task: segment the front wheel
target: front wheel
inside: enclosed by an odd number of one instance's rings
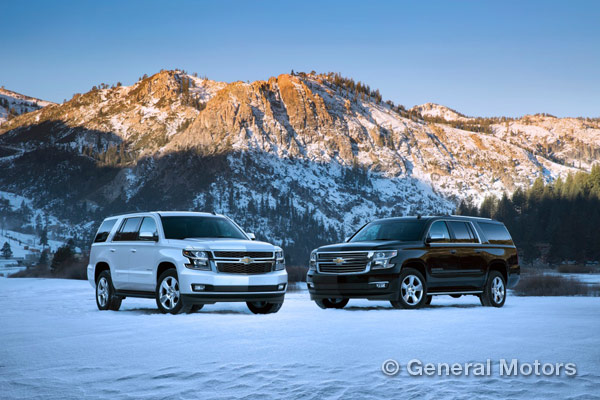
[[[348,304],[349,300],[348,298],[326,298],[319,300],[315,300],[315,302],[320,308],[325,309],[331,308],[336,309],[342,309]]]
[[[501,273],[497,271],[491,271],[488,277],[488,280],[485,285],[483,293],[479,296],[481,304],[485,306],[501,307],[504,305],[506,298],[506,285],[505,280]]]
[[[399,309],[415,309],[420,308],[426,305],[428,299],[426,282],[422,274],[414,268],[407,268],[402,270],[399,278],[400,280],[400,288],[399,299],[396,301],[391,301],[392,307]]]
[[[257,302],[248,302],[246,303],[251,312],[255,314],[265,314],[276,313],[281,308],[283,303],[274,303],[263,301],[259,301]]]
[[[155,296],[158,309],[163,313],[178,314],[184,312],[189,312],[191,306],[184,305],[180,290],[177,273],[175,269],[170,269],[162,273],[159,278]]]
[[[99,310],[111,310],[115,311],[119,310],[123,299],[115,295],[115,290],[113,286],[111,277],[110,272],[105,270],[101,272],[96,283],[96,298],[97,306]]]

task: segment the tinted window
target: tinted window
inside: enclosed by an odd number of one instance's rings
[[[138,228],[140,224],[142,217],[135,217],[131,218],[127,218],[121,226],[118,232],[115,234],[114,241],[132,241],[137,240],[138,236]]]
[[[221,217],[197,216],[161,216],[165,239],[205,238],[224,238],[247,239],[243,232],[235,226],[232,222],[225,218]]]
[[[157,228],[156,224],[153,218],[149,217],[144,217],[142,223],[140,227],[139,232],[149,232],[156,236],[158,235]]]
[[[478,222],[478,223],[490,244],[503,244],[512,245],[513,242],[508,231],[504,225],[500,224],[488,223]]]
[[[472,243],[477,241],[473,233],[470,228],[469,224],[465,222],[455,221],[449,221],[448,223],[454,234],[454,242],[463,243]]]
[[[446,223],[443,221],[436,221],[431,225],[428,236],[432,242],[450,242],[450,235]]]
[[[422,238],[425,222],[420,220],[385,220],[383,221],[377,221],[370,223],[361,229],[355,236],[351,238],[350,242],[381,240],[419,241]]]
[[[110,232],[115,224],[117,220],[115,219],[109,219],[111,220],[106,220],[103,222],[98,230],[94,240],[94,242],[105,242],[107,239]]]

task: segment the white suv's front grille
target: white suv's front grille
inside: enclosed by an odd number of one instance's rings
[[[270,251],[213,251],[213,256],[218,272],[234,274],[256,274],[267,273],[273,271],[275,261],[274,252]]]

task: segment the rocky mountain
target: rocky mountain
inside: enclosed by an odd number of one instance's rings
[[[10,118],[33,111],[40,109],[48,105],[54,104],[54,103],[27,96],[0,87],[0,125]]]
[[[339,240],[365,222],[378,216],[452,212],[461,200],[477,204],[487,195],[498,195],[531,184],[538,176],[550,181],[574,171],[587,170],[600,155],[600,122],[596,119],[557,118],[545,115],[492,119],[470,118],[442,106],[428,104],[407,110],[390,102],[382,102],[378,91],[335,74],[284,74],[266,81],[221,83],[176,71],[164,71],[130,85],[99,89],[76,95],[69,101],[18,116],[0,126],[0,190],[29,198],[35,207],[46,211],[81,235],[88,235],[106,214],[143,209],[181,209],[214,210],[233,216],[249,231],[284,245],[292,263],[302,264],[311,248],[326,241]]]

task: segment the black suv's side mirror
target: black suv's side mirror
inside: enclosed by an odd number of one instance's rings
[[[425,244],[428,245],[432,242],[432,240],[430,236],[427,236],[425,240]]]

